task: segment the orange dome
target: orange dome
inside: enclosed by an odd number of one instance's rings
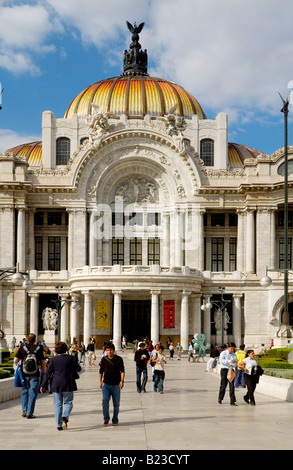
[[[75,97],[69,106],[64,116],[66,118],[70,118],[73,114],[84,115],[89,115],[93,112],[91,107],[92,103],[100,106],[105,112],[109,112],[118,116],[124,114],[129,118],[143,118],[146,114],[153,117],[164,116],[172,108],[177,105],[174,114],[189,119],[196,114],[202,119],[207,118],[197,100],[180,86],[170,81],[152,77],[148,75],[131,74],[127,76],[122,75],[97,82],[89,86]]]
[[[38,142],[33,142],[19,145],[6,151],[7,152],[11,153],[15,156],[21,157],[25,157],[30,167],[31,166],[38,166],[41,164],[42,158],[42,142],[40,141],[36,141]]]

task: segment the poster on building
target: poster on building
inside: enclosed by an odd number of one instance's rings
[[[174,328],[175,326],[175,300],[165,300],[164,303],[164,328]]]
[[[109,304],[108,300],[97,300],[97,328],[100,329],[107,329],[109,326]]]

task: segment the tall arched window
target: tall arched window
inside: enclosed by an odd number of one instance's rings
[[[56,140],[56,165],[66,165],[70,157],[70,139],[66,137],[61,137]]]
[[[213,166],[214,164],[214,141],[211,139],[202,139],[200,143],[200,156],[206,166]]]

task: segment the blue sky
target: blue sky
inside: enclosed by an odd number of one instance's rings
[[[279,91],[285,98],[289,91],[288,84],[293,78],[293,58],[292,2],[287,0],[197,0],[71,0],[0,1],[0,82],[4,89],[0,114],[0,152],[16,145],[41,139],[41,123],[43,110],[50,110],[58,117],[62,117],[72,99],[87,86],[99,80],[118,75],[122,72],[123,51],[130,45],[131,37],[126,25],[126,20],[137,23],[146,22],[140,37],[142,48],[148,50],[149,64],[149,74],[174,81],[190,92],[200,103],[208,118],[214,119],[218,112],[227,112],[229,117],[229,141],[245,144],[270,154],[284,145],[284,128]],[[289,116],[289,144],[293,142],[293,106]]]

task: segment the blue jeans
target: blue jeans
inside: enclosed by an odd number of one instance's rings
[[[236,376],[234,381],[234,385],[235,387],[239,387],[241,385],[242,387],[246,387],[246,385],[244,375],[244,369],[238,369],[238,366],[236,369]]]
[[[40,389],[40,384],[39,377],[24,377],[24,383],[22,387],[21,399],[22,407],[22,411],[26,411],[27,416],[29,415],[33,415],[35,407],[36,400]]]
[[[163,390],[163,384],[165,376],[165,372],[160,370],[155,370],[154,373],[154,389],[155,391],[158,390],[158,392],[162,392]]]
[[[120,385],[110,385],[103,383],[102,390],[103,399],[102,400],[102,405],[103,411],[104,421],[109,421],[110,419],[109,408],[109,403],[112,396],[113,404],[113,415],[112,422],[114,423],[118,423],[118,418],[120,402]]]
[[[141,368],[137,366],[136,369],[136,379],[137,391],[140,392],[145,389],[148,378],[147,372],[147,368]],[[143,380],[141,384],[141,381],[141,374],[143,374]]]
[[[80,353],[79,365],[83,360],[83,365],[85,365],[85,352],[84,352]]]
[[[62,417],[69,419],[69,417],[73,407],[73,396],[74,396],[72,391],[68,391],[70,392],[53,392],[53,399],[55,416],[56,424],[57,428],[62,426]],[[63,409],[63,405],[64,403],[64,407]]]

